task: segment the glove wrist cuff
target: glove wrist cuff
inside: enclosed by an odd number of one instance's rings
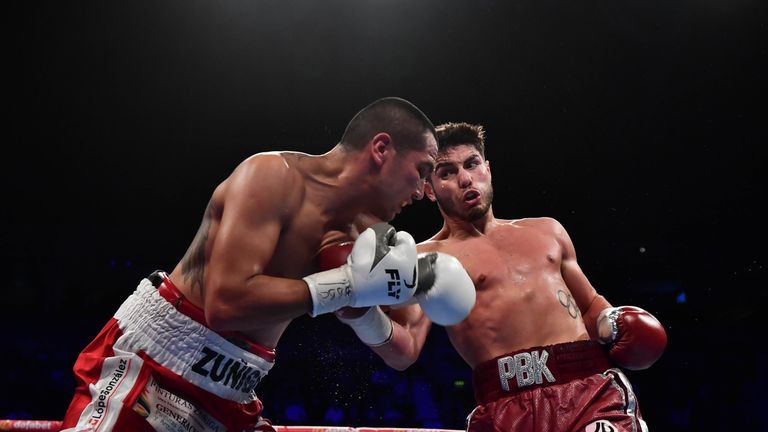
[[[605,308],[598,316],[597,326],[599,342],[603,344],[609,344],[614,342],[618,336],[618,318],[620,314],[620,309],[616,307]]]
[[[303,278],[308,286],[312,300],[313,308],[309,315],[315,317],[319,315],[335,311],[352,303],[352,296],[351,283],[346,264],[337,268],[313,274]]]
[[[340,321],[350,326],[362,342],[369,346],[374,347],[383,345],[387,343],[391,340],[393,332],[393,324],[391,320],[378,306],[373,306],[362,316],[355,318],[346,318],[338,317]]]

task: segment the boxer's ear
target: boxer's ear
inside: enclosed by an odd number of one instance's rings
[[[435,202],[436,200],[433,187],[430,180],[428,180],[424,182],[424,194],[428,197],[430,201]]]
[[[373,137],[369,143],[369,150],[372,159],[377,166],[382,166],[394,151],[391,137],[388,133],[380,132]]]

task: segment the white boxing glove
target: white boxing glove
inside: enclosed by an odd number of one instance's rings
[[[475,287],[470,277],[458,259],[451,255],[438,252],[419,254],[419,278],[417,291],[415,298],[424,312],[434,323],[444,326],[455,325],[466,318],[474,306],[476,298]]]
[[[303,280],[307,283],[313,302],[312,317],[334,311],[346,306],[363,307],[378,305],[391,305],[404,303],[413,297],[417,283],[417,253],[414,239],[406,232],[397,232],[390,224],[380,223],[365,230],[355,242],[346,264],[336,268],[306,276]]]

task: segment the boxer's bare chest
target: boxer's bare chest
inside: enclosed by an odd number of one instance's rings
[[[560,273],[562,251],[560,246],[554,238],[528,227],[504,226],[489,235],[448,243],[444,251],[458,257],[474,281],[478,294],[486,291],[525,286],[529,282],[542,276]]]
[[[302,208],[281,231],[279,239],[269,264],[266,269],[266,273],[275,276],[294,278],[300,278],[317,271],[316,264],[316,255],[323,246],[348,240],[357,234],[349,227],[340,229],[329,227],[328,220],[317,208],[311,205],[307,205]]]
[[[448,253],[454,253],[460,260],[474,281],[477,293],[476,305],[466,321],[449,329],[449,336],[459,352],[472,365],[517,348],[536,345],[539,341],[548,341],[552,333],[560,332],[564,328],[569,332],[573,321],[562,313],[563,308],[558,302],[558,292],[567,290],[561,272],[562,248],[554,236],[534,228],[509,226],[491,235],[461,241],[442,250]]]

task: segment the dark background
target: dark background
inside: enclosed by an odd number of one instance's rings
[[[768,8],[763,0],[480,1],[187,1],[3,3],[4,106],[2,174],[6,192],[0,222],[3,292],[0,418],[61,419],[72,394],[71,367],[77,355],[143,277],[156,268],[171,270],[191,242],[212,189],[244,158],[259,151],[289,149],[319,154],[334,146],[353,113],[380,96],[401,96],[419,105],[435,122],[466,121],[485,124],[496,193],[495,214],[503,218],[552,216],[565,225],[575,243],[581,266],[599,291],[614,304],[634,304],[650,310],[666,325],[670,341],[666,354],[651,370],[628,373],[652,431],[766,429],[766,348],[762,315],[766,305],[765,199]],[[473,403],[468,369],[451,348],[442,328],[434,326],[419,362],[404,373],[391,371],[331,317],[297,319],[278,348],[278,364],[258,389],[267,415],[277,424],[323,424],[460,428]],[[423,241],[441,227],[441,218],[432,203],[420,202],[404,211],[393,223]]]

